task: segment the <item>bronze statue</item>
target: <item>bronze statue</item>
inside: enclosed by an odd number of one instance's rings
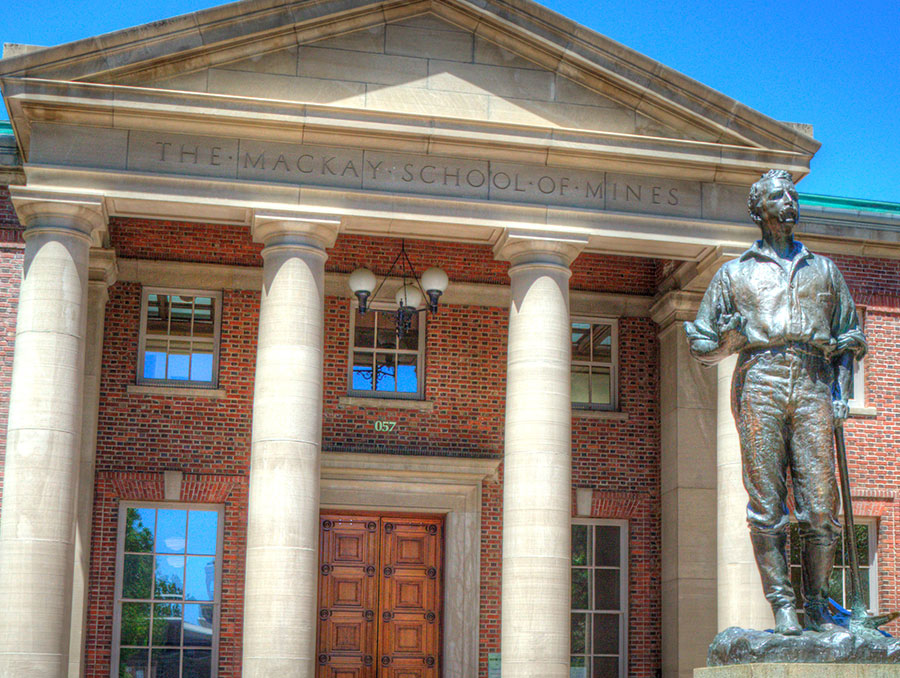
[[[859,359],[867,352],[866,340],[859,328],[856,310],[843,276],[830,259],[813,254],[792,236],[799,217],[798,197],[789,171],[771,170],[751,187],[748,203],[751,218],[760,226],[763,237],[737,259],[726,263],[713,278],[703,298],[695,323],[684,323],[693,356],[705,364],[713,364],[733,352],[740,353],[733,381],[732,406],[741,444],[743,481],[749,495],[747,518],[755,556],[767,600],[772,604],[778,634],[801,635],[785,550],[788,526],[786,469],[791,469],[796,518],[802,540],[803,594],[808,627],[818,632],[836,628],[827,604],[829,582],[841,528],[837,520],[838,499],[832,442],[833,430],[846,419],[854,359]]]

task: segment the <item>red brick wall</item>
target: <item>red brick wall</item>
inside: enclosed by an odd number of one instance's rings
[[[869,353],[865,360],[865,378],[866,404],[878,411],[875,416],[851,418],[845,428],[855,514],[877,518],[878,535],[878,587],[879,609],[883,611],[900,609],[900,562],[897,551],[900,546],[900,461],[897,451],[900,446],[900,364],[897,359],[897,348],[900,344],[900,261],[884,259],[843,256],[834,256],[834,260],[842,271],[857,304],[865,308],[865,330],[869,344]],[[895,635],[900,634],[900,622],[896,621],[884,628]]]
[[[661,569],[659,384],[657,328],[651,320],[643,318],[621,318],[619,322],[619,409],[629,417],[623,421],[586,418],[575,415],[572,428],[573,464],[573,487],[593,489],[592,517],[629,520],[629,613],[628,624],[629,676],[654,678],[661,661]]]

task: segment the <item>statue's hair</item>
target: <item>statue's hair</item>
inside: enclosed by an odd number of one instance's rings
[[[762,223],[762,219],[759,213],[761,200],[763,195],[763,185],[770,181],[778,179],[785,179],[793,184],[793,178],[791,173],[787,170],[775,169],[771,169],[762,175],[760,179],[752,185],[749,194],[747,204],[751,219],[758,225]]]

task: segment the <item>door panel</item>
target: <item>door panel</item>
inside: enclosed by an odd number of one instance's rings
[[[318,678],[437,678],[440,674],[440,637],[442,541],[443,524],[441,518],[418,516],[374,516],[328,513],[321,516],[318,652]]]

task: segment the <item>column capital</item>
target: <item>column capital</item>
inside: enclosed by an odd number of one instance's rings
[[[10,186],[10,195],[19,220],[25,227],[24,236],[27,240],[30,235],[48,230],[67,232],[89,238],[94,245],[102,246],[108,227],[108,216],[102,195],[44,189],[25,186]]]
[[[548,265],[568,268],[588,243],[587,236],[538,231],[530,231],[514,229],[507,229],[493,247],[495,259],[509,261],[513,267],[524,265]]]
[[[667,331],[673,324],[694,320],[703,296],[702,292],[675,290],[665,294],[655,301],[650,310],[650,315],[653,320],[660,328],[660,333]]]
[[[107,287],[112,285],[116,282],[118,274],[117,258],[115,251],[111,249],[91,248],[89,255],[89,283],[95,283],[102,284]]]
[[[288,246],[305,246],[324,250],[334,245],[341,222],[340,217],[331,215],[277,210],[260,210],[254,214],[252,222],[252,236],[254,241],[262,243],[267,247]]]

